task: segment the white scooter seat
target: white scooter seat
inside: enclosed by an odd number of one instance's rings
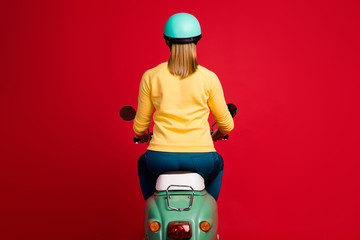
[[[190,186],[196,191],[201,191],[205,189],[205,185],[204,180],[200,174],[192,172],[169,172],[160,175],[157,180],[156,186],[156,190],[159,191],[163,191],[167,190],[169,186],[174,185],[183,185]],[[183,187],[178,187],[174,186],[169,189],[170,190],[190,190],[189,188]]]

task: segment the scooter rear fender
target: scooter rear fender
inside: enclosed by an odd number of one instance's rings
[[[167,234],[168,224],[173,221],[186,221],[190,223],[192,232],[191,240],[214,240],[216,239],[218,224],[218,217],[217,204],[213,197],[204,190],[202,191],[195,191],[193,202],[191,209],[182,211],[171,209],[168,206],[166,195],[166,191],[157,192],[146,201],[145,206],[145,220],[144,225],[145,235],[145,239],[154,240],[167,240]],[[192,191],[169,191],[170,198],[169,201],[170,205],[177,208],[185,208],[189,206],[190,202],[190,196],[192,195]],[[156,232],[152,232],[149,227],[150,223],[157,220],[160,224],[160,230]],[[200,228],[200,223],[203,221],[208,221],[211,225],[209,232],[203,232]]]

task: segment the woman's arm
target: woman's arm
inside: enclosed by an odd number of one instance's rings
[[[209,97],[208,104],[215,118],[217,124],[219,128],[220,133],[218,132],[216,133],[218,137],[223,136],[229,133],[234,127],[234,122],[232,117],[228,109],[224,96],[222,87],[220,82],[216,75],[215,74],[212,76],[212,80],[210,86],[210,93]]]
[[[135,133],[138,137],[140,137],[146,134],[146,132],[149,128],[151,122],[151,118],[153,111],[154,107],[151,100],[151,92],[150,79],[146,72],[145,73],[141,80],[139,89],[138,104],[137,111],[134,122],[133,127],[133,129]]]

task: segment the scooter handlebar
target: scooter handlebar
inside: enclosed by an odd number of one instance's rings
[[[227,133],[225,136],[214,139],[214,141],[219,141],[219,140],[223,141],[228,140],[229,136]],[[144,140],[145,139],[139,138],[134,137],[133,140],[134,143],[136,144],[140,143],[144,143],[143,139]],[[151,138],[153,134],[152,132],[148,134],[151,136]],[[211,133],[212,135],[212,132]]]

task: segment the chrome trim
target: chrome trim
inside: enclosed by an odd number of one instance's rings
[[[181,211],[190,210],[192,206],[194,197],[194,190],[191,186],[187,185],[169,185],[169,186],[166,190],[166,196],[167,204],[169,208],[177,211]],[[191,199],[190,202],[189,207],[185,208],[177,208],[170,206],[170,204],[169,200],[171,197],[172,196],[168,194],[170,193],[168,192],[171,187],[181,187],[190,188],[192,190],[192,194],[187,196]]]

